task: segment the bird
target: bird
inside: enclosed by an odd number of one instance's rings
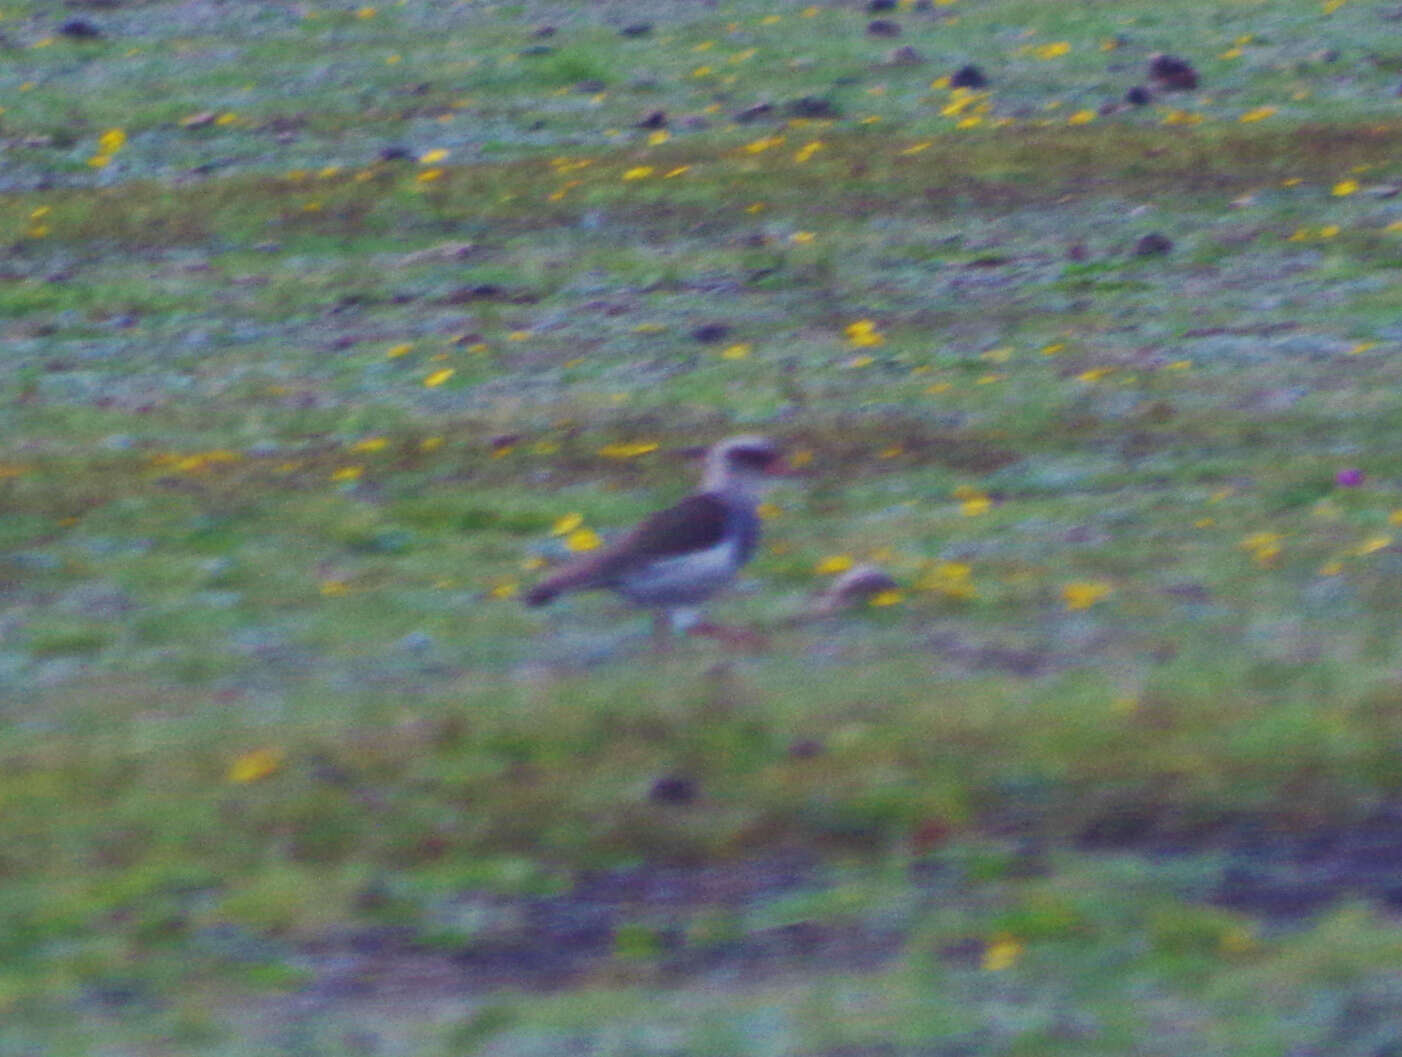
[[[663,649],[673,629],[740,642],[747,636],[701,621],[696,606],[727,585],[754,554],[761,534],[758,499],[767,486],[792,472],[778,443],[758,435],[740,435],[723,440],[708,449],[700,487],[670,507],[655,512],[609,546],[569,564],[535,585],[523,596],[526,606],[540,607],[569,592],[609,589],[631,604],[652,611],[654,644]]]

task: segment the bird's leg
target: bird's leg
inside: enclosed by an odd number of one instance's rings
[[[688,628],[689,634],[712,638],[731,648],[762,650],[767,648],[769,641],[767,636],[760,632],[751,629],[719,625],[706,621],[699,621]]]
[[[672,641],[672,623],[670,614],[664,610],[657,610],[652,613],[652,634],[651,641],[654,652],[666,652],[671,649]]]

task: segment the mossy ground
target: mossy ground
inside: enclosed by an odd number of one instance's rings
[[[1382,1054],[1398,1046],[1397,926],[1372,905],[1346,905],[1289,928],[1200,904],[1223,825],[1285,836],[1347,828],[1399,793],[1402,725],[1402,486],[1398,59],[1387,9],[1358,3],[1072,5],[985,0],[896,9],[901,39],[873,38],[857,5],[452,5],[413,0],[377,8],[152,2],[73,10],[103,36],[65,37],[50,4],[12,3],[4,12],[0,414],[0,820],[0,1054],[254,1052],[917,1053]],[[895,923],[899,950],[877,968],[803,962],[753,994],[652,975],[648,914],[619,931],[619,955],[579,988],[550,997],[437,995],[430,1016],[347,997],[299,1018],[288,1011],[325,968],[305,953],[327,936],[394,926],[436,945],[473,944],[473,929],[442,924],[461,892],[559,893],[573,871],[641,863],[754,864],[779,849],[832,863],[811,905],[765,899],[713,927],[736,937],[791,921]],[[606,535],[689,487],[692,448],[736,431],[765,431],[802,455],[805,477],[773,494],[764,550],[713,615],[765,630],[767,649],[735,656],[699,641],[653,657],[642,621],[603,597],[527,612],[514,596],[566,548],[555,529],[568,514]],[[893,603],[815,622],[793,618],[845,562],[879,561],[902,585]],[[1115,109],[1157,50],[1192,59],[1202,88]],[[1169,836],[1202,854],[1177,866],[1085,853],[1079,842],[1110,831],[1121,845]],[[906,868],[927,859],[963,879],[948,899],[918,899]],[[972,61],[989,75],[988,95],[954,93],[937,79]],[[1035,877],[1013,867],[1027,840],[1053,850]],[[689,804],[654,801],[661,776],[693,783]],[[1167,254],[1134,252],[1153,231],[1171,240]],[[887,61],[901,43],[919,50],[923,66]],[[938,954],[978,942],[972,962]],[[659,108],[667,129],[634,127]]]

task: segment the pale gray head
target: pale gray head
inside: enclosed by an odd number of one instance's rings
[[[757,435],[742,435],[723,440],[712,447],[707,454],[703,485],[706,490],[737,490],[754,494],[791,472],[784,459],[782,450],[773,440]]]

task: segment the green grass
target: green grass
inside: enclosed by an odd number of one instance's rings
[[[1349,887],[1316,920],[1285,924],[1207,905],[1226,867],[1220,834],[1254,826],[1280,843],[1350,828],[1399,795],[1402,463],[1390,439],[1402,407],[1397,69],[1384,10],[1365,4],[1073,5],[987,0],[897,10],[899,41],[869,38],[861,6],[441,5],[412,0],[375,9],[150,2],[80,11],[105,37],[69,41],[49,5],[21,2],[4,11],[0,199],[0,714],[0,1053],[592,1053],[1383,1054],[1397,1047],[1396,925]],[[766,631],[768,648],[734,656],[701,641],[652,657],[642,619],[597,596],[528,612],[514,595],[566,551],[552,529],[568,513],[606,535],[685,491],[696,469],[685,450],[736,431],[768,432],[808,459],[804,478],[777,491],[762,553],[714,615]],[[647,863],[753,870],[777,853],[815,856],[819,891],[762,895],[736,908],[628,909],[611,953],[561,994],[467,991],[448,957],[482,939],[465,897],[521,901],[566,890],[575,872]],[[754,987],[669,975],[663,951],[675,926],[688,950],[772,942],[775,928],[800,923],[900,935],[884,960],[790,956]],[[337,971],[324,946],[389,927],[422,946],[376,990],[297,1012]],[[902,584],[900,602],[818,621],[798,618],[832,558],[879,562]],[[1195,62],[1203,88],[1113,110],[1157,49]],[[1087,835],[1194,848],[1183,860],[1087,851]],[[991,77],[989,96],[968,102],[933,81],[972,60]],[[652,783],[669,774],[695,782],[694,803],[656,803]],[[793,120],[785,107],[802,96],[828,100],[839,117]],[[416,972],[443,981],[406,1006],[392,997]],[[985,969],[980,952],[1003,940],[1017,949],[1007,969]],[[634,126],[654,108],[670,117],[665,139]],[[89,163],[112,128],[127,137],[100,168]],[[862,319],[885,340],[859,348],[845,328]],[[917,47],[924,66],[885,64],[897,43]],[[1135,255],[1151,231],[1173,240],[1166,255]],[[733,118],[762,100],[776,110],[751,124]],[[606,454],[618,442],[657,446],[630,458]],[[910,870],[943,870],[934,894]]]

